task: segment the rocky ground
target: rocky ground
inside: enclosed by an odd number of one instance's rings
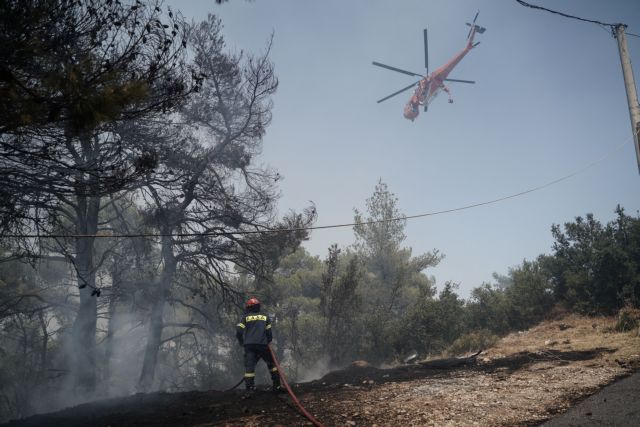
[[[537,425],[558,415],[607,385],[640,369],[640,331],[614,332],[615,318],[589,318],[570,316],[556,321],[546,322],[530,330],[509,335],[496,345],[480,354],[475,365],[448,369],[435,369],[419,363],[387,369],[379,369],[362,364],[331,373],[319,380],[294,386],[294,390],[305,407],[327,426],[518,426]],[[49,426],[53,427],[94,426],[114,427],[127,426],[284,426],[311,425],[294,408],[290,399],[284,395],[277,396],[265,391],[248,400],[241,398],[241,391],[224,392],[211,391],[168,394],[164,393],[141,395],[86,404],[55,413],[36,416],[6,425],[14,427]]]

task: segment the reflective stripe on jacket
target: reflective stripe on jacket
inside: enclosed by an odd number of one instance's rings
[[[271,320],[269,316],[258,312],[246,312],[237,325],[236,330],[236,336],[241,346],[242,345],[254,345],[252,344],[267,345],[272,341]]]

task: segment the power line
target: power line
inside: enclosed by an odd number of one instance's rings
[[[568,18],[579,20],[585,22],[593,23],[599,25],[612,28],[618,24],[605,23],[600,21],[587,19],[576,16],[563,13],[539,6],[530,4],[524,1],[520,0],[515,0],[520,4],[527,7],[534,9],[542,10],[550,13],[559,15]]]
[[[257,230],[249,230],[222,232],[198,232],[165,234],[159,233],[102,234],[59,234],[41,235],[33,234],[29,235],[7,234],[0,236],[0,238],[141,238],[164,237],[170,236],[175,237],[216,236],[249,235],[305,231],[350,227],[358,225],[370,225],[388,222],[392,222],[438,215],[460,211],[488,205],[511,199],[544,189],[573,177],[603,161],[630,141],[625,141],[600,158],[571,173],[541,185],[516,193],[506,196],[486,201],[449,209],[386,219],[360,222],[282,229],[274,229],[268,228]]]
[[[565,17],[582,21],[596,24],[602,27],[609,27],[609,33],[617,24],[605,23],[597,20],[593,20],[587,19],[553,10],[544,7],[533,5],[521,0],[515,0],[520,4],[524,6],[529,8],[536,9],[559,15]],[[628,32],[625,32],[625,34],[631,36],[640,38],[640,35]]]

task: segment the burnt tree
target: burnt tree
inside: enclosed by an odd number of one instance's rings
[[[154,152],[133,146],[119,131],[119,122],[138,119],[154,112],[171,110],[196,88],[199,80],[184,66],[183,57],[187,36],[182,18],[170,12],[166,17],[158,2],[123,4],[117,1],[98,1],[32,0],[2,2],[1,21],[4,53],[0,65],[0,172],[2,232],[5,237],[10,236],[26,249],[33,238],[53,233],[64,236],[44,241],[45,250],[61,252],[75,268],[79,293],[79,308],[73,327],[70,363],[76,386],[83,390],[93,390],[96,382],[95,368],[96,298],[100,292],[96,285],[96,270],[100,261],[96,259],[95,236],[100,230],[98,220],[103,197],[137,186],[140,179],[155,166]]]
[[[306,235],[306,231],[284,232],[278,229],[305,227],[314,219],[314,213],[290,215],[278,224],[275,220],[276,184],[279,177],[275,171],[255,165],[253,160],[260,152],[263,134],[271,119],[271,96],[277,88],[277,80],[268,57],[269,49],[261,56],[247,58],[225,52],[220,21],[211,14],[208,19],[192,28],[191,41],[196,67],[206,77],[198,94],[194,95],[173,123],[162,126],[150,121],[148,135],[141,140],[165,141],[160,146],[157,170],[147,175],[141,193],[148,206],[147,224],[160,233],[159,243],[162,260],[151,307],[147,342],[139,384],[140,390],[152,389],[160,348],[163,342],[163,330],[168,327],[206,330],[205,326],[192,323],[178,324],[164,321],[165,304],[185,304],[182,300],[172,297],[172,286],[179,287],[196,295],[206,295],[214,292],[233,297],[238,295],[228,282],[238,269],[257,275],[266,275],[278,252],[297,245]],[[194,271],[201,284],[196,288],[184,276]]]

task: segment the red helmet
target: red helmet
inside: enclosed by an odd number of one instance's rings
[[[260,305],[260,301],[256,298],[255,297],[251,297],[246,303],[246,308],[248,308],[252,307],[256,305]]]

